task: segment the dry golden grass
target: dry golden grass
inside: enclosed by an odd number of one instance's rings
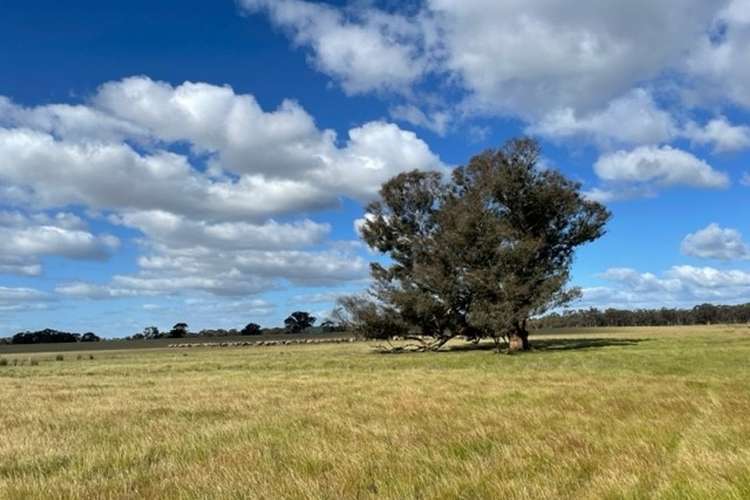
[[[250,348],[97,352],[94,360],[68,352],[63,361],[55,361],[55,354],[0,355],[11,362],[0,370],[0,498],[737,498],[750,498],[750,329],[726,327],[604,330],[544,338],[537,352],[516,356],[497,355],[485,349],[439,353],[382,355],[363,344]],[[32,367],[29,355],[40,362]]]

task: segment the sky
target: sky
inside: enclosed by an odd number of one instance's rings
[[[308,310],[323,319],[340,296],[366,289],[370,262],[379,258],[360,241],[355,227],[383,182],[400,172],[416,169],[448,172],[478,153],[522,134],[539,139],[543,152],[542,168],[553,168],[580,182],[585,195],[605,203],[613,214],[606,236],[578,251],[570,282],[584,293],[574,307],[690,307],[699,303],[749,303],[750,299],[750,0],[580,0],[460,0],[315,2],[300,0],[2,1],[0,10],[0,337],[44,327],[122,337],[152,325],[165,329],[182,320],[192,328],[240,328],[250,321],[274,327],[294,310]]]

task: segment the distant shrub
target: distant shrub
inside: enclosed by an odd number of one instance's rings
[[[261,326],[255,323],[249,323],[242,329],[240,333],[243,335],[260,335],[262,332]]]
[[[80,340],[82,342],[97,342],[101,341],[101,338],[94,333],[92,332],[88,332],[83,334]]]
[[[93,360],[95,359],[93,355],[89,355],[89,360]]]
[[[4,358],[0,358],[0,366],[8,366],[8,360]]]
[[[32,366],[38,366],[39,364],[38,360],[29,358],[29,365]]]
[[[62,361],[64,360],[64,356],[62,354],[58,354],[55,359],[57,360],[55,361]]]

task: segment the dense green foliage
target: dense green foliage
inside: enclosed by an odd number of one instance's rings
[[[15,344],[30,344],[55,343],[95,342],[101,340],[94,332],[89,332],[82,334],[59,331],[51,329],[45,329],[32,332],[19,332],[9,339],[8,343]]]
[[[601,310],[595,308],[565,311],[561,313],[552,313],[534,320],[533,325],[538,328],[559,328],[625,326],[668,326],[714,324],[743,324],[750,323],[750,303],[738,305],[723,305],[701,304],[689,309],[672,309],[668,308],[627,310],[610,308]]]
[[[316,320],[309,312],[300,311],[296,311],[284,320],[285,328],[289,333],[297,333],[302,332],[313,326]]]
[[[578,295],[578,291],[567,287],[575,248],[601,237],[610,214],[601,204],[587,199],[580,193],[580,186],[556,171],[538,168],[539,150],[537,143],[528,139],[511,140],[501,149],[487,151],[471,159],[468,165],[456,168],[447,182],[438,173],[415,171],[401,174],[382,185],[381,200],[369,205],[361,233],[368,245],[390,257],[390,265],[372,264],[374,304],[368,305],[360,300],[342,303],[353,325],[365,334],[371,331],[378,337],[385,333],[384,325],[390,325],[397,336],[399,320],[406,325],[412,338],[425,341],[425,348],[437,349],[453,337],[480,338],[507,339],[512,350],[529,348],[527,322],[529,318],[568,303]],[[368,321],[378,323],[377,327],[365,325]]]
[[[239,332],[243,335],[259,335],[263,332],[261,326],[255,323],[249,323]]]

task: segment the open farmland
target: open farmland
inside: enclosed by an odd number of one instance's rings
[[[291,341],[300,342],[311,340],[329,341],[336,339],[349,339],[352,335],[344,333],[330,333],[302,334],[280,333],[249,336],[233,335],[210,337],[191,336],[184,338],[163,338],[144,340],[145,339],[135,340],[113,339],[96,342],[74,342],[27,344],[0,344],[0,355],[69,352],[76,353],[94,351],[106,351],[163,349],[172,345],[189,344],[253,343],[270,341],[275,342]]]
[[[487,349],[454,347],[448,352],[412,354],[377,354],[368,343],[261,347],[128,350],[85,353],[65,352],[61,362],[54,353],[1,353],[7,365],[0,367],[0,498],[206,498],[561,498],[749,498],[750,490],[750,327],[711,327],[603,329],[533,337],[537,351],[514,356],[498,355]]]

